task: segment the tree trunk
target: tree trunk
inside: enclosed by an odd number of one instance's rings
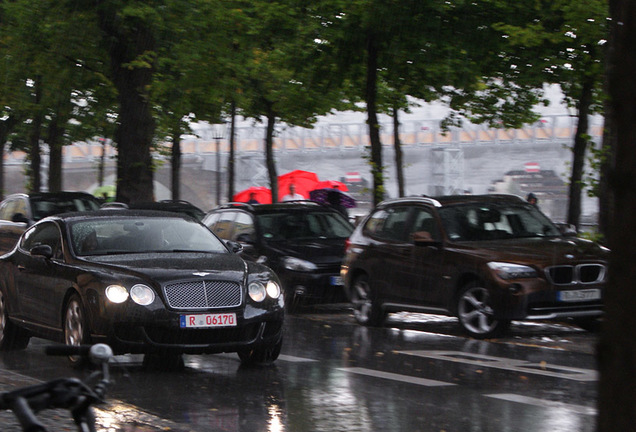
[[[593,83],[591,79],[587,79],[582,85],[581,94],[578,103],[578,123],[574,141],[572,170],[569,189],[568,223],[578,227],[580,226],[580,221],[583,185],[582,180],[584,171],[586,151],[588,140],[589,111],[592,99]]]
[[[401,147],[401,143],[399,135],[399,130],[400,126],[399,119],[399,110],[397,107],[393,107],[393,124],[394,146],[395,160],[397,177],[398,185],[398,196],[401,197],[405,196],[404,185],[403,160],[403,156]]]
[[[10,115],[4,120],[0,120],[0,200],[4,199],[5,193],[5,176],[4,157],[6,149],[6,145],[9,135],[17,123],[17,121],[14,115]]]
[[[41,163],[40,142],[42,118],[40,103],[42,95],[41,82],[41,77],[37,76],[34,81],[34,98],[35,112],[29,136],[29,150],[30,172],[29,171],[30,184],[28,190],[31,192],[41,192]]]
[[[62,140],[64,132],[64,129],[59,127],[61,121],[67,121],[64,119],[62,120],[58,114],[52,118],[48,128],[47,137],[47,143],[49,146],[49,159],[48,182],[48,190],[51,192],[57,192],[62,191],[62,153],[63,145]]]
[[[608,233],[613,217],[614,202],[613,195],[609,181],[609,177],[612,169],[615,163],[616,144],[615,127],[612,123],[615,115],[611,114],[611,104],[605,103],[605,121],[603,137],[603,155],[604,159],[601,163],[600,167],[598,193],[598,215],[598,232],[603,235],[604,242],[606,242]]]
[[[633,172],[636,162],[636,65],[636,4],[631,0],[610,0],[610,30],[607,73],[609,85],[609,93],[616,139],[616,158],[610,174],[610,186],[613,192],[614,208],[608,234],[609,244],[612,251],[610,263],[609,279],[604,296],[605,316],[598,351],[598,361],[600,374],[598,432],[633,431],[636,420],[636,340],[634,334],[636,327],[636,295],[633,289],[636,272],[634,246],[636,242],[636,182]]]
[[[378,51],[376,39],[374,34],[370,31],[367,41],[367,59],[366,88],[365,95],[368,118],[367,122],[368,124],[371,149],[371,156],[370,161],[373,180],[373,202],[374,206],[383,200],[384,196],[382,153],[382,147],[379,131],[380,127],[378,122],[376,101],[377,95],[377,61]]]
[[[232,202],[235,192],[234,184],[235,182],[235,148],[236,144],[235,139],[236,117],[236,107],[235,102],[233,99],[231,103],[230,114],[229,146],[228,169],[228,202]]]
[[[172,193],[171,195],[173,200],[180,200],[180,179],[182,155],[180,143],[181,131],[179,123],[181,121],[177,121],[177,125],[173,128],[172,133],[171,169],[171,185]]]
[[[272,196],[272,202],[274,203],[278,202],[278,178],[273,152],[273,139],[275,124],[275,115],[270,106],[268,109],[265,143],[266,155],[266,164],[267,166]]]
[[[149,53],[155,52],[155,41],[151,33],[142,20],[135,20],[134,26],[118,13],[114,6],[104,3],[99,12],[99,25],[107,36],[113,81],[118,93],[119,105],[119,125],[115,135],[118,149],[117,170],[117,201],[130,203],[153,200],[153,164],[150,150],[154,133],[154,125],[148,93],[151,84],[154,67],[147,65],[135,65],[135,61],[144,58],[144,63],[150,61]]]

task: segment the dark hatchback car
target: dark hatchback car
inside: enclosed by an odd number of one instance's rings
[[[511,320],[540,320],[573,318],[583,327],[590,325],[602,314],[602,299],[606,277],[608,250],[590,241],[563,235],[555,225],[535,207],[514,195],[484,195],[480,196],[451,196],[435,198],[402,198],[381,203],[360,223],[350,238],[341,273],[358,322],[367,325],[381,325],[388,312],[411,311],[457,316],[461,327],[470,335],[477,338],[493,337],[507,330]]]
[[[310,201],[299,201],[286,203],[255,205],[241,203],[231,203],[210,211],[202,222],[221,238],[239,242],[243,247],[242,255],[249,260],[265,264],[274,270],[280,277],[288,311],[295,311],[298,306],[321,303],[333,303],[346,301],[340,276],[340,267],[344,253],[345,241],[354,229],[346,218],[333,209]]]
[[[143,353],[167,363],[185,354],[237,352],[243,364],[273,362],[279,355],[283,336],[284,302],[277,276],[268,267],[243,260],[237,253],[241,245],[221,241],[199,222],[189,217],[165,212],[122,210],[105,210],[89,213],[69,213],[46,218],[28,229],[21,238],[17,248],[0,259],[0,349],[25,348],[31,336],[38,336],[74,345],[103,342],[108,343],[116,353]]]
[[[47,216],[67,212],[99,210],[100,201],[92,195],[82,192],[48,192],[50,193],[13,194],[6,197],[0,204],[0,254],[11,250],[27,227]]]

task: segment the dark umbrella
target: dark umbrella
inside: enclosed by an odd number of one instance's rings
[[[337,196],[339,199],[339,204],[346,208],[352,208],[357,206],[356,202],[354,198],[348,194],[340,190],[336,189],[326,188],[318,189],[310,191],[310,200],[327,205],[331,205],[330,196]]]

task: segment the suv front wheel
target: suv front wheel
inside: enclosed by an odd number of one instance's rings
[[[457,303],[457,315],[461,326],[463,330],[473,337],[479,339],[489,338],[501,335],[509,328],[510,321],[506,320],[498,320],[494,318],[494,312],[489,291],[480,284],[473,282],[465,286],[459,293]]]
[[[370,284],[366,273],[356,277],[352,286],[352,291],[351,300],[353,307],[354,316],[358,323],[367,326],[380,326],[383,324],[386,314],[382,309]]]

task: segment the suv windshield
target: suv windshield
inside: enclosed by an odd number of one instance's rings
[[[321,238],[328,239],[339,239],[348,238],[354,228],[342,217],[336,213],[315,211],[309,212],[296,212],[283,211],[256,215],[265,239],[272,240],[309,239]]]
[[[469,203],[471,204],[452,205],[439,209],[439,213],[448,236],[451,241],[473,241],[531,237],[560,236],[559,230],[549,219],[533,206],[524,204],[518,205],[511,204],[479,203]]]

